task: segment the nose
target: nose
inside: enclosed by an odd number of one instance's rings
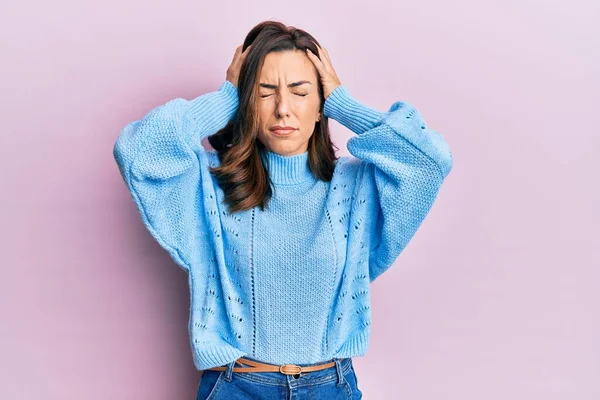
[[[278,118],[280,118],[284,116],[289,116],[290,110],[289,98],[287,94],[283,93],[278,96],[278,98],[276,108],[276,113]]]

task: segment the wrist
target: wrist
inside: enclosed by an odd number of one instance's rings
[[[341,85],[335,88],[325,101],[323,109],[324,115],[334,119],[355,133],[360,134],[376,126],[384,115],[381,111],[367,106],[359,102],[352,97],[345,85]]]

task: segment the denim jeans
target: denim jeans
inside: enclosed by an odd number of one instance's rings
[[[227,365],[227,371],[204,370],[198,388],[196,400],[310,400],[355,400],[362,399],[362,394],[358,387],[358,381],[350,358],[341,359],[335,358],[335,366],[322,370],[302,373],[298,375],[286,375],[279,372],[233,372],[232,367],[242,367],[234,361]],[[321,363],[302,364],[302,366],[323,364]],[[261,361],[245,356],[244,358],[255,361]]]

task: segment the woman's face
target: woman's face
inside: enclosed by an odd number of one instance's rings
[[[318,90],[317,71],[312,62],[303,51],[272,52],[267,55],[260,73],[259,86],[259,95],[257,101],[257,108],[259,128],[258,138],[268,149],[276,153],[287,156],[306,152],[308,148],[308,142],[314,130],[316,122],[320,120],[320,99]],[[295,129],[287,132],[271,130],[276,126],[287,126]]]

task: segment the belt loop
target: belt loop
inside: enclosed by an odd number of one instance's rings
[[[344,384],[344,377],[342,371],[342,367],[339,358],[334,358],[335,363],[338,376],[338,383],[335,385],[340,386]]]
[[[228,382],[230,382],[232,379],[233,368],[236,362],[237,361],[231,361],[227,366],[227,368],[225,372],[225,376],[224,379]]]

